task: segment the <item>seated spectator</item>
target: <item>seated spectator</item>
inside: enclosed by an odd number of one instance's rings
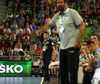
[[[33,49],[37,50],[37,43],[36,45],[33,41],[30,46],[30,51],[32,46],[33,48]]]
[[[15,19],[17,24],[18,24],[18,16],[17,18],[15,12],[14,15],[11,20],[11,22],[12,24]]]
[[[21,14],[25,15],[25,10],[26,9],[22,8],[19,10],[19,14]]]
[[[27,48],[29,52],[30,44],[30,43],[27,37],[26,37],[24,41],[23,42],[23,49]]]
[[[85,21],[85,26],[88,27],[89,22],[88,24],[87,19],[85,19],[84,23]]]
[[[37,19],[35,14],[34,16],[33,14],[32,21],[36,21],[37,24],[38,20]]]
[[[30,33],[26,30],[28,29],[25,29],[25,33],[23,35],[23,40],[26,38],[30,39]]]
[[[49,23],[49,22],[51,19],[49,16],[49,14],[46,16],[45,23]]]
[[[22,29],[24,29],[24,23],[23,25],[20,21],[18,24],[21,28]]]
[[[55,28],[52,30],[52,33],[55,33],[58,37],[58,34],[57,27],[53,27]]]
[[[27,31],[30,35],[31,33],[31,31],[28,23],[25,25],[24,34],[27,29]]]
[[[12,34],[11,32],[10,36],[13,35],[14,36],[14,40],[16,40],[16,32],[13,28],[12,30]]]
[[[25,57],[25,61],[30,61],[31,59],[31,55],[30,57],[29,52],[26,52],[26,55],[24,55]]]
[[[7,52],[7,48],[2,47],[3,56],[7,56],[8,55]]]
[[[3,52],[1,48],[0,50],[0,56],[4,56],[3,55]],[[0,58],[1,58],[2,57],[0,57]]]
[[[33,66],[39,66],[39,62],[40,62],[38,57],[37,56],[34,63],[33,61]]]
[[[24,53],[21,45],[16,45],[14,49],[14,56],[19,56],[14,58],[16,59],[14,60],[20,60],[20,56],[24,56]]]
[[[8,46],[12,48],[10,49],[14,49],[15,44],[14,41],[10,40],[12,41],[9,41],[9,45]]]
[[[11,41],[15,42],[16,38],[15,40],[14,35],[10,35],[9,42]]]
[[[24,49],[24,54],[25,56],[27,51],[29,54],[29,51],[26,46]]]
[[[34,47],[31,46],[31,50],[29,52],[30,56],[34,56],[33,55],[35,51]]]
[[[31,39],[32,39],[36,40],[37,36],[37,35],[34,29],[31,33]]]
[[[3,26],[2,22],[0,22],[0,34],[3,34],[4,24]]]
[[[37,51],[38,55],[42,55],[42,47],[43,46],[39,45]]]
[[[23,14],[21,14],[19,19],[20,19],[23,24],[25,23],[25,19]]]
[[[9,35],[11,34],[11,30],[7,25],[5,29],[4,27],[3,33]]]
[[[15,12],[19,11],[19,8],[17,3],[15,3],[13,8],[13,12]]]
[[[9,18],[11,19],[13,17],[13,13],[10,11],[9,11],[6,17],[6,19]]]
[[[38,29],[37,24],[36,26],[34,20],[30,26],[32,32],[33,30],[37,31]]]
[[[42,77],[43,77],[43,71],[44,73],[43,68],[43,67],[41,63],[39,63],[39,67],[35,68],[32,68],[33,74],[34,75],[36,76],[34,77],[39,77],[37,76]]]
[[[22,46],[21,38],[17,38],[16,41],[16,45],[21,45]]]
[[[41,12],[45,15],[44,7],[42,5],[40,12],[39,10],[39,15]]]
[[[26,17],[28,15],[31,19],[32,11],[33,10],[30,10],[29,6],[25,12]]]
[[[56,73],[59,68],[59,62],[57,62],[55,57],[52,57],[52,59],[50,63],[48,68],[50,69],[51,73],[51,75],[56,75],[58,73]]]
[[[52,33],[52,36],[50,38],[54,43],[55,46],[57,42],[57,37],[55,33]]]
[[[11,21],[8,17],[4,24],[4,29],[7,25],[10,29],[11,23]]]
[[[16,30],[16,35],[21,34],[19,33],[23,34],[23,28],[22,30],[20,24]]]
[[[12,55],[13,57],[13,51],[12,47],[9,47],[9,60],[13,60]]]
[[[43,23],[44,25],[44,22],[42,22],[42,19],[39,19],[38,26],[42,25],[40,24]]]
[[[94,25],[91,19],[89,21],[89,28],[90,26],[92,31],[94,27]]]
[[[2,43],[0,47],[3,48],[5,49],[3,50],[7,50],[8,45],[4,42],[6,41],[2,41]],[[5,52],[5,54],[6,54],[6,53]]]
[[[4,34],[3,37],[3,39],[7,45],[9,42],[8,41],[7,34]]]

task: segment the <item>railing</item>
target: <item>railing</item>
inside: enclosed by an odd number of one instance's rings
[[[25,56],[6,56],[2,55],[4,56],[0,56],[0,61],[5,61],[14,60],[15,61],[16,60],[27,61],[29,60],[25,60]],[[35,56],[35,57],[33,56],[32,55],[30,61],[34,61],[36,57],[39,57],[41,56]]]

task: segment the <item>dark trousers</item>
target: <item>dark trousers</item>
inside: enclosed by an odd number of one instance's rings
[[[91,81],[93,77],[94,73],[94,71],[90,72],[88,72],[83,69],[84,76],[83,77],[83,83],[81,84],[91,84]]]
[[[77,84],[77,75],[78,71],[79,57],[79,49],[78,48],[74,49],[74,47],[70,48],[64,50],[60,50],[60,72],[61,80],[61,84]],[[70,73],[70,77],[69,75]]]
[[[51,57],[52,56],[48,57],[46,56],[48,55],[44,56],[43,57],[43,61],[45,74],[45,79],[46,81],[50,81],[48,70],[48,67],[50,63]]]

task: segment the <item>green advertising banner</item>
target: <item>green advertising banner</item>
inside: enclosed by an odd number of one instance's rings
[[[32,65],[31,61],[0,61],[0,77],[27,77],[31,76],[31,65],[32,67],[31,63]]]

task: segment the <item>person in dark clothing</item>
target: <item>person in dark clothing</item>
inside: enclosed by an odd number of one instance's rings
[[[54,42],[53,44],[52,40],[49,39],[49,33],[48,32],[44,32],[43,37],[44,37],[43,46],[43,61],[45,74],[45,81],[50,81],[48,70],[48,66],[49,66],[52,54],[53,54],[53,57],[55,55],[55,51]]]

